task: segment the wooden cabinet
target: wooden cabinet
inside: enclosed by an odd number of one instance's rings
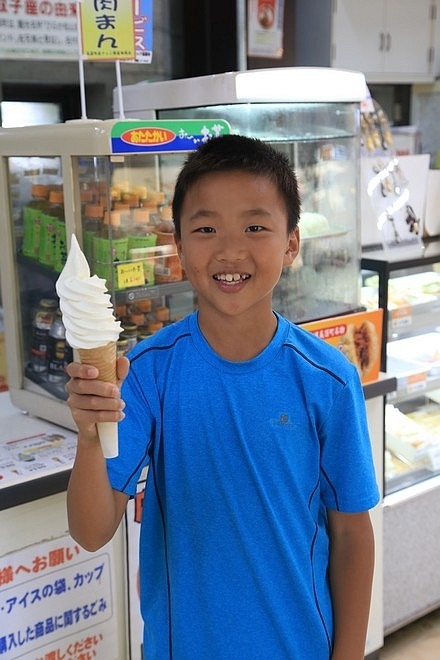
[[[366,2],[359,0],[332,0],[322,1],[311,0],[297,4],[296,45],[296,65],[325,66],[358,70],[364,73],[368,83],[406,83],[429,82],[435,78],[435,43],[437,8],[440,0],[370,0]]]

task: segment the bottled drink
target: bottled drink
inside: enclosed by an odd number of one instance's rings
[[[49,331],[48,348],[48,381],[53,383],[62,382],[65,378],[65,374],[64,372],[66,353],[65,328],[62,319],[60,310],[58,310]]]
[[[49,332],[55,317],[57,306],[57,301],[50,299],[41,299],[38,307],[35,313],[32,325],[31,361],[33,370],[37,373],[46,372],[48,367],[48,354]]]
[[[23,222],[24,226],[23,245],[23,255],[36,259],[39,259],[40,243],[40,239],[42,216],[47,212],[49,204],[48,202],[49,188],[47,185],[38,185],[36,184],[32,186],[32,198],[23,208]]]
[[[58,228],[60,228],[58,266],[62,263],[60,271],[64,262],[66,257],[64,217],[64,196],[62,190],[52,190],[49,195],[49,206],[47,211],[42,217],[40,241],[39,261],[45,265],[55,267],[56,259],[57,234]],[[61,254],[63,249],[61,244],[64,240],[64,255]],[[62,230],[64,231],[64,239],[63,236]]]

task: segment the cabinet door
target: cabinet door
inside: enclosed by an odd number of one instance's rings
[[[429,75],[432,71],[433,64],[431,60],[430,48],[433,42],[433,30],[432,7],[436,4],[431,0],[386,0],[385,58],[384,67],[386,71],[411,74],[414,80],[419,76]]]
[[[381,71],[383,67],[383,58],[386,46],[385,39],[385,34],[383,26],[385,22],[385,9],[384,0],[370,0],[366,2],[360,2],[356,0],[337,0],[334,4],[332,44],[333,55],[332,60],[332,66],[339,68],[348,68],[361,71],[365,73],[369,71]]]
[[[365,73],[368,82],[427,82],[433,77],[432,47],[434,36],[434,21],[436,0],[372,0],[367,3],[361,3],[356,0],[335,0],[333,17],[332,50],[331,65],[335,67],[356,69]]]

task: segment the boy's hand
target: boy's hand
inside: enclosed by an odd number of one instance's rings
[[[126,406],[120,397],[120,386],[128,373],[129,363],[128,358],[122,357],[117,360],[118,385],[98,380],[98,371],[94,366],[72,362],[67,366],[66,371],[70,378],[66,386],[68,394],[67,402],[70,408],[72,416],[82,436],[91,439],[97,439],[96,423],[101,422],[117,422],[124,418],[123,408]]]

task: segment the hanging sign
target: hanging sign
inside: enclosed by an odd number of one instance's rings
[[[0,59],[64,60],[76,60],[78,56],[77,23],[76,4],[70,0],[37,0],[33,2],[0,2]]]
[[[84,60],[105,60],[109,61],[124,60],[131,60],[135,59],[134,12],[133,3],[128,0],[81,0],[79,4],[80,8],[80,22],[82,41],[82,56]]]
[[[210,139],[230,132],[230,125],[223,119],[193,120],[179,119],[177,120],[134,120],[118,121],[112,126],[111,135],[111,142],[112,154],[130,153],[167,152],[191,151]]]
[[[247,21],[248,27],[248,56],[273,58],[276,59],[281,59],[283,55],[283,33],[284,11],[284,0],[249,0]]]
[[[135,58],[133,61],[137,63],[151,63],[153,51],[153,0],[134,0],[134,27],[135,49]]]

